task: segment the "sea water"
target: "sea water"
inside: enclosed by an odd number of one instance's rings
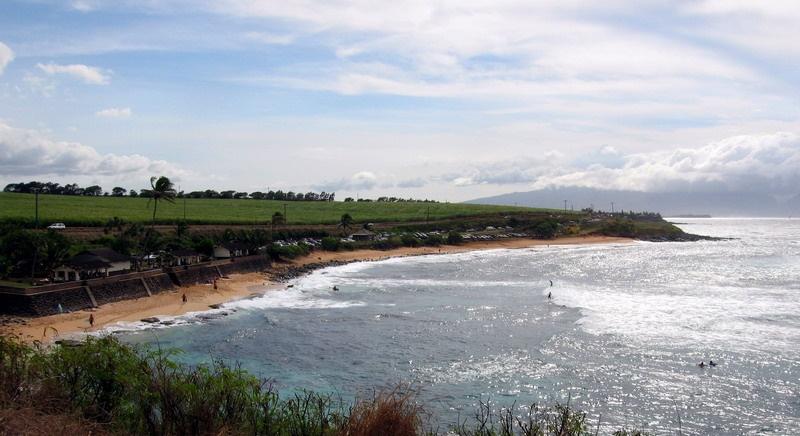
[[[401,258],[322,269],[292,282],[294,286],[256,298],[227,304],[222,311],[237,311],[227,317],[183,317],[175,327],[124,333],[125,341],[180,348],[184,359],[192,364],[216,358],[237,361],[257,375],[271,379],[284,392],[303,389],[332,393],[348,399],[401,382],[412,384],[440,429],[472,417],[479,403],[489,401],[495,408],[539,404],[567,403],[585,411],[593,424],[601,421],[601,434],[623,426],[643,428],[656,434],[730,434],[800,434],[800,219],[680,219],[679,226],[687,232],[734,239],[693,242],[557,246]],[[714,360],[719,366],[700,368],[696,364]]]

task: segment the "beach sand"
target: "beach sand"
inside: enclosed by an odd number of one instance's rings
[[[19,335],[23,340],[48,342],[73,333],[97,331],[114,323],[137,321],[148,317],[175,316],[187,313],[208,310],[210,305],[219,304],[247,297],[255,293],[262,293],[285,287],[280,283],[272,282],[265,273],[234,274],[228,279],[220,279],[216,290],[210,285],[198,285],[179,288],[175,291],[167,292],[148,297],[111,303],[95,308],[63,314],[34,318],[26,318],[23,323],[6,325],[0,328],[0,335]],[[632,242],[628,238],[589,236],[562,238],[551,240],[513,239],[470,242],[456,246],[426,247],[404,247],[391,250],[360,250],[340,252],[317,251],[303,257],[287,262],[275,263],[271,270],[276,271],[313,263],[361,261],[368,261],[407,256],[454,253],[490,249],[513,249],[552,245],[598,244]],[[94,318],[94,326],[89,325],[90,313]],[[181,300],[185,293],[187,302]]]

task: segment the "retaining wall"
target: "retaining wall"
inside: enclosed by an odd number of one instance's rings
[[[41,316],[59,313],[59,303],[64,311],[75,311],[113,302],[144,297],[174,289],[178,287],[210,282],[222,275],[253,272],[264,270],[270,266],[269,260],[262,256],[250,256],[222,261],[217,261],[184,267],[167,268],[160,270],[133,273],[98,279],[54,284],[24,289],[4,288],[0,289],[0,313],[30,316]]]

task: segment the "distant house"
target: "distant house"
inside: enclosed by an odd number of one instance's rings
[[[371,231],[366,229],[364,229],[350,235],[350,238],[356,241],[367,241],[372,240],[375,238],[375,234]]]
[[[193,250],[189,249],[179,249],[171,251],[171,254],[173,258],[173,265],[178,266],[193,265],[201,262],[201,254]]]
[[[131,267],[131,261],[130,257],[119,253],[109,248],[98,248],[100,249],[87,250],[79,253],[68,260],[64,264],[53,271],[53,275],[54,281],[65,281],[84,280],[94,278],[105,277],[130,271]]]
[[[238,257],[245,256],[249,255],[249,249],[247,245],[239,242],[229,242],[221,244],[214,246],[214,257],[218,259],[233,258]]]

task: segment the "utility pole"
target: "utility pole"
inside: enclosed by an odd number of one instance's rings
[[[33,285],[35,280],[35,270],[37,261],[38,253],[38,242],[34,237],[34,244],[33,261],[31,267],[31,285]],[[39,225],[39,196],[40,188],[33,188],[35,196],[35,229],[39,230],[38,229]],[[36,236],[38,237],[38,233]]]
[[[564,210],[566,213],[567,209],[567,200],[564,200]]]
[[[186,195],[182,190],[180,184],[179,187],[179,192],[183,199],[183,217],[184,223],[186,220]]]
[[[39,194],[41,189],[39,188],[34,188],[32,189],[35,195],[35,229],[38,229],[39,225]]]
[[[614,213],[614,203],[612,200],[611,204],[612,214]]]

